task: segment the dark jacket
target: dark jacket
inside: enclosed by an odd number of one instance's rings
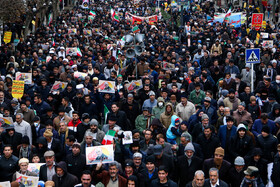
[[[39,104],[34,104],[33,107],[36,112],[36,116],[37,115],[40,117],[42,117],[43,114],[45,114],[47,109],[50,108],[50,105],[44,101],[43,101]]]
[[[108,123],[108,119],[113,115],[115,115],[117,117],[117,121],[116,124],[118,124],[121,128],[123,130],[133,130],[130,126],[129,122],[128,121],[126,113],[123,111],[118,110],[116,114],[112,112],[108,113],[107,116],[107,125]]]
[[[84,154],[78,153],[80,154],[76,155],[71,154],[66,157],[65,161],[67,164],[67,168],[68,172],[74,175],[75,175],[79,180],[82,175],[82,173],[87,167],[86,162],[86,158]]]
[[[173,175],[174,169],[174,165],[173,158],[170,156],[164,153],[163,153],[161,158],[159,159],[155,157],[155,165],[157,168],[162,165],[163,165],[167,168],[169,172],[168,172],[169,177],[172,177]]]
[[[54,180],[55,186],[64,187],[72,187],[77,184],[78,184],[78,178],[75,176],[67,172],[67,167],[65,162],[64,161],[57,163],[57,168],[61,168],[64,172],[63,176],[58,176],[57,174],[53,175],[52,180],[53,182]]]
[[[233,160],[238,156],[245,157],[249,157],[254,147],[252,137],[249,136],[245,134],[246,135],[242,138],[239,137],[238,133],[233,137],[231,138],[229,146],[229,153],[231,157]]]
[[[262,150],[263,154],[263,158],[267,160],[268,160],[269,164],[271,162],[273,162],[273,154],[274,156],[277,152],[277,146],[278,142],[277,138],[270,134],[266,137],[261,136],[263,135],[258,136],[257,141],[257,147],[260,147]]]
[[[89,124],[85,124],[82,120],[82,123],[78,124],[77,128],[76,137],[78,142],[81,143],[83,141],[85,132],[86,132],[86,130],[90,129],[90,125]]]
[[[276,186],[280,186],[280,176],[279,178],[280,174],[280,157],[278,152],[274,158],[273,166],[272,171],[271,179],[275,187]]]
[[[216,186],[218,187],[228,187],[228,184],[222,180],[219,179],[219,185]],[[210,181],[211,183],[210,179],[206,179],[204,185],[204,187],[211,187],[211,184]]]
[[[231,165],[228,161],[224,160],[223,159],[222,164],[219,170],[219,177],[220,179],[225,181],[229,181],[228,177],[229,175],[229,171],[231,167]],[[203,164],[203,170],[205,174],[205,178],[209,178],[209,172],[210,168],[215,167],[214,158],[209,158],[211,159],[206,159]]]
[[[149,174],[147,168],[143,173],[142,171],[143,177],[143,179],[146,187],[151,185],[151,182],[156,179],[158,178],[158,170],[156,167],[155,169],[152,176],[151,177],[150,179]]]
[[[6,181],[12,181],[13,174],[18,170],[18,158],[16,156],[12,155],[8,158],[7,158],[4,156],[3,155],[0,159],[0,180],[1,182]]]
[[[203,153],[204,159],[213,158],[214,154],[216,148],[220,146],[220,142],[218,137],[214,134],[212,133],[211,137],[208,139],[207,140],[204,134],[205,133],[203,133],[199,135],[197,139],[197,142],[201,147]]]
[[[17,146],[21,144],[22,136],[22,134],[20,133],[14,132],[14,134],[15,135],[11,136],[6,132],[4,132],[1,134],[3,143],[7,145],[8,144],[12,145],[13,151],[13,155],[18,156],[18,151]]]
[[[178,185],[173,181],[169,179],[168,179],[167,183],[163,184],[160,183],[159,179],[156,179],[152,181],[150,187],[177,187]]]
[[[193,156],[191,159],[191,164],[189,165],[187,156],[185,155],[181,155],[183,156],[178,157],[178,161],[176,163],[176,178],[179,179],[179,187],[185,187],[187,183],[193,180],[195,172],[198,170],[202,169],[202,159],[196,156]]]
[[[244,172],[245,169],[243,168],[240,172],[236,172],[238,171],[233,167],[232,167],[229,172],[230,177],[229,175],[230,182],[228,183],[232,186],[230,187],[240,187],[240,185],[245,175]]]
[[[51,145],[50,151],[51,150],[52,150],[56,153],[55,154],[56,161],[61,161],[62,159],[63,154],[63,150],[60,142],[59,139],[53,138]]]

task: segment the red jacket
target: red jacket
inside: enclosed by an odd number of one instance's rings
[[[69,129],[75,131],[73,132],[77,132],[77,128],[78,124],[82,123],[81,122],[79,118],[77,122],[78,123],[74,123],[74,121],[72,120],[68,123],[68,127]]]

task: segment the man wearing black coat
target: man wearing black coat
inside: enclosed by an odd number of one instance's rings
[[[239,156],[234,160],[234,167],[231,168],[229,172],[230,177],[229,175],[230,182],[228,183],[232,186],[230,187],[240,187],[240,185],[242,181],[245,176],[244,171],[245,169],[244,165],[245,167],[245,162],[243,158]]]
[[[107,115],[107,119],[111,118],[110,117],[110,116],[115,115],[117,117],[117,121],[116,124],[118,124],[121,128],[123,130],[133,130],[130,126],[129,122],[128,122],[126,113],[125,112],[120,110],[117,104],[118,103],[113,103],[111,107],[112,112],[108,113]],[[108,125],[108,120],[107,123]]]
[[[128,94],[127,99],[123,105],[122,106],[122,110],[126,113],[127,117],[130,122],[131,126],[131,128],[135,129],[135,121],[138,115],[140,114],[139,105],[136,101],[135,102],[132,94]]]
[[[227,161],[223,159],[224,157],[224,149],[221,147],[217,147],[214,154],[214,158],[206,159],[203,164],[203,170],[207,178],[209,177],[208,173],[210,169],[211,168],[215,167],[216,168],[219,170],[219,178],[227,182],[229,179],[228,180],[229,172],[230,167],[231,169],[231,164]]]
[[[84,154],[81,154],[81,148],[80,144],[76,143],[75,142],[72,146],[72,154],[70,154],[66,157],[65,161],[67,164],[67,166],[68,172],[74,175],[80,180],[81,176],[82,176],[82,172],[87,169],[86,160],[86,158]]]
[[[55,160],[55,156],[54,152],[50,150],[51,151],[46,151],[44,154],[44,159],[45,157],[46,164],[42,165],[40,168],[39,176],[39,180],[41,180],[45,182],[46,181],[52,180],[52,176],[55,174],[55,170],[56,162],[53,160]]]
[[[203,153],[204,159],[213,158],[214,156],[215,149],[220,146],[220,141],[218,137],[214,134],[213,135],[212,129],[214,129],[209,126],[206,126],[203,131],[203,134],[200,134],[197,139],[197,142],[201,147]]]
[[[178,173],[177,178],[178,176],[179,182],[179,187],[185,187],[187,183],[193,180],[195,172],[200,169],[202,168],[202,159],[194,155],[195,150],[193,145],[192,143],[188,143],[185,147],[184,152],[185,150],[185,155],[179,156],[176,165],[176,173]]]
[[[47,129],[44,133],[43,135],[47,141],[48,145],[51,141],[51,146],[48,146],[48,150],[51,150],[55,152],[57,154],[55,155],[56,161],[58,161],[62,160],[63,152],[63,150],[59,139],[53,138],[53,134],[51,130],[49,129]]]
[[[87,113],[88,113],[91,119],[98,119],[98,114],[97,105],[93,103],[92,103],[91,99],[89,95],[85,95],[84,97],[84,101],[82,105],[81,106],[81,107],[78,112],[79,112],[79,116],[82,116],[82,114]]]
[[[5,145],[4,148],[3,153],[4,153],[2,157],[0,159],[0,182],[7,181],[12,181],[12,177],[14,173],[18,170],[18,159],[16,156],[12,155],[13,150],[11,145]]]
[[[55,186],[64,187],[71,187],[76,185],[77,183],[78,185],[78,178],[75,176],[69,173],[68,174],[66,162],[62,161],[58,163],[56,167],[56,174],[52,176],[52,181],[54,181],[55,185]]]
[[[17,146],[21,144],[22,136],[22,134],[17,132],[15,132],[15,130],[13,126],[12,125],[10,129],[6,129],[6,132],[4,132],[1,134],[3,143],[6,145],[8,145],[8,144],[12,146],[13,151],[13,155],[18,156],[18,151]]]
[[[273,182],[274,186],[280,186],[280,176],[279,178],[280,174],[280,144],[278,144],[277,149],[278,153],[275,155],[273,165],[271,177],[271,181]]]

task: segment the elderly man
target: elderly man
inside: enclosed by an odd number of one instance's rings
[[[43,135],[47,141],[47,144],[48,150],[53,150],[56,154],[56,160],[58,160],[62,159],[62,147],[60,142],[59,139],[53,138],[53,132],[52,134],[51,130],[47,129],[44,133]]]
[[[68,136],[73,135],[74,135],[74,131],[69,129],[68,130],[67,124],[63,121],[62,120],[59,124],[60,127],[59,128],[58,135],[59,133],[59,139],[63,148],[65,147],[66,139]]]
[[[118,174],[119,168],[119,163],[115,161],[111,163],[109,163],[109,170],[103,170],[101,171],[102,166],[102,162],[99,162],[96,167],[92,174],[96,180],[95,179],[96,183],[98,181],[102,182],[105,186],[111,186],[126,187],[127,179]]]
[[[23,118],[26,122],[31,123],[33,120],[35,116],[34,112],[33,110],[28,108],[25,102],[21,102],[20,105],[20,109],[16,111],[18,112],[15,113],[22,113],[24,117]]]
[[[202,159],[196,156],[194,156],[195,151],[194,147],[192,143],[188,143],[185,147],[184,152],[185,150],[185,155],[182,155],[178,157],[178,160],[176,164],[176,170],[178,174],[179,182],[179,187],[185,187],[187,183],[191,181],[194,177],[194,175],[197,170],[202,169]],[[188,175],[185,174],[188,173]]]
[[[242,101],[239,105],[237,110],[233,112],[233,116],[237,123],[238,124],[239,124],[243,121],[247,121],[249,123],[248,125],[249,129],[251,129],[253,122],[251,115],[249,112],[245,110],[246,104],[243,102]]]
[[[45,157],[46,164],[42,165],[40,168],[39,176],[39,180],[41,180],[45,182],[46,181],[52,180],[52,177],[55,173],[55,168],[56,164],[54,160],[55,160],[55,154],[51,149],[50,151],[46,151],[44,154],[44,159]]]
[[[16,122],[14,122],[14,125],[15,131],[22,134],[22,136],[28,136],[28,137],[30,141],[31,146],[32,144],[32,134],[31,125],[27,122],[24,120],[23,121],[23,117],[24,117],[22,113],[18,113],[16,116]]]
[[[204,173],[202,170],[197,170],[194,175],[194,176],[193,180],[186,185],[186,187],[203,187],[204,185],[205,180]]]
[[[205,185],[203,186],[208,187],[216,186],[223,187],[228,187],[228,184],[222,180],[219,179],[219,170],[216,168],[210,168],[209,173],[209,179],[206,179],[205,181]]]
[[[240,187],[248,187],[252,186],[263,187],[265,186],[262,181],[260,177],[259,176],[259,169],[257,167],[253,166],[249,166],[244,172],[245,176],[241,183]]]
[[[26,169],[28,169],[29,161],[27,158],[21,158],[18,163],[18,164],[20,168],[21,169],[17,172],[23,175],[30,176],[38,177],[37,176],[37,174],[33,172],[31,172]],[[13,181],[17,180],[16,179],[16,173],[14,173],[12,180]]]

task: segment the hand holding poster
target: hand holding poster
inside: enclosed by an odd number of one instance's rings
[[[24,90],[24,81],[21,81],[13,80],[12,91],[12,96],[17,99],[19,99],[23,96]]]
[[[100,80],[99,83],[98,88],[99,92],[108,93],[115,93],[115,88],[114,90],[115,86],[115,82],[114,81],[110,81]]]
[[[78,78],[81,77],[85,78],[87,75],[87,73],[78,72],[74,72],[74,78]]]
[[[57,94],[59,91],[61,93],[66,88],[68,83],[67,82],[55,81],[55,82],[52,87],[50,93],[55,94]]]
[[[126,83],[126,88],[128,92],[133,92],[134,90],[138,90],[142,88],[143,87],[142,82],[141,80],[136,80],[138,81],[133,81],[127,84]]]
[[[32,73],[25,73],[17,72],[15,76],[16,76],[15,80],[22,81],[24,81],[25,84],[31,84],[32,82]]]
[[[23,175],[17,172],[16,173],[16,181],[22,184],[26,187],[36,187],[38,186],[39,178],[40,177],[35,177]]]
[[[87,165],[91,165],[95,164],[100,163],[101,160],[103,164],[104,163],[109,163],[114,161],[114,154],[113,145],[103,145],[101,146],[87,147],[86,150],[86,161]]]

